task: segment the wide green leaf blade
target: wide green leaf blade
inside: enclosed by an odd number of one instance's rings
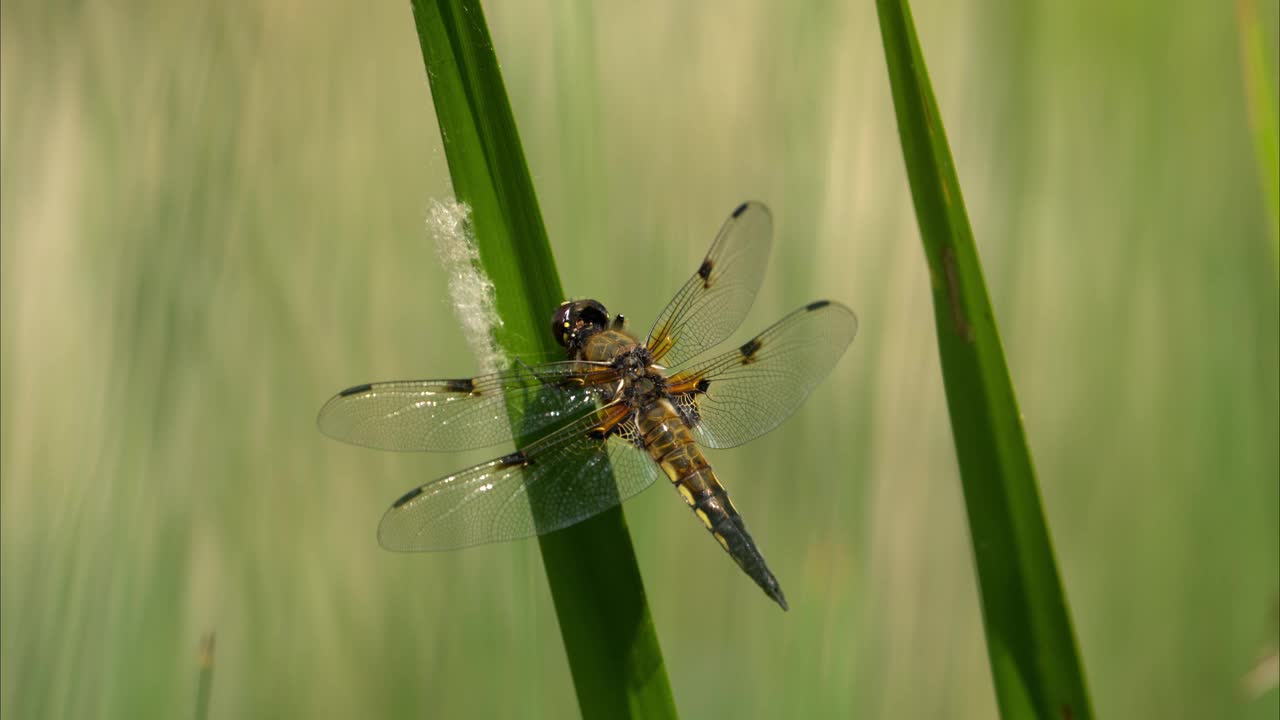
[[[548,331],[551,314],[564,298],[534,190],[481,6],[477,0],[412,0],[412,7],[456,198],[469,206],[481,264],[494,285],[496,310],[504,325],[494,332],[499,346],[510,357],[543,358],[563,353]],[[617,508],[539,540],[582,715],[589,718],[676,717],[674,703],[622,509]]]
[[[1089,718],[1092,712],[1068,610],[1040,500],[1035,473],[953,162],[906,0],[877,0],[877,7],[904,157],[931,279],[937,337],[951,422],[961,475],[979,584],[988,652],[999,706],[1004,717]]]

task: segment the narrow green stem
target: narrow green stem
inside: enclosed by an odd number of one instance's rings
[[[1271,249],[1273,253],[1273,264],[1280,279],[1280,127],[1277,123],[1275,94],[1276,76],[1271,60],[1275,57],[1275,48],[1267,50],[1263,29],[1254,0],[1239,0],[1237,6],[1241,59],[1247,115],[1253,139],[1261,189],[1270,227]]]
[[[200,668],[194,714],[195,720],[204,720],[208,717],[211,698],[215,651],[215,634],[211,632],[202,638],[199,660]]]
[[[471,208],[471,219],[482,266],[494,284],[496,311],[504,323],[494,335],[508,357],[547,357],[563,351],[548,332],[550,317],[564,296],[488,29],[478,0],[411,0],[413,12],[456,197]],[[674,701],[621,507],[540,538],[540,546],[581,710],[586,718],[676,717]]]
[[[958,180],[906,0],[876,0],[901,141],[918,222],[931,277],[938,344],[980,588],[985,632],[999,708],[1006,718],[1090,718],[1092,713],[1072,626],[1040,500],[1035,473]]]

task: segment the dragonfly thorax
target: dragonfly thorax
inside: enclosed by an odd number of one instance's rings
[[[622,381],[622,395],[633,407],[642,408],[667,395],[668,380],[664,373],[653,363],[650,351],[643,344],[636,344],[631,348],[620,354],[613,363]]]
[[[632,342],[631,347],[618,354],[612,363],[624,378],[629,376],[637,377],[646,373],[653,367],[652,356],[648,348],[641,344]]]

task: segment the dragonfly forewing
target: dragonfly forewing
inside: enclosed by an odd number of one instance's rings
[[[755,201],[739,205],[725,222],[707,254],[695,272],[670,301],[655,323],[648,337],[647,345],[656,362],[667,367],[675,367],[727,339],[740,325],[752,305],[766,269],[772,239],[772,216],[765,206]]]
[[[452,451],[485,447],[514,439],[517,430],[523,436],[536,436],[594,410],[600,402],[606,401],[616,375],[610,368],[578,361],[564,361],[532,367],[523,365],[488,375],[462,379],[396,381],[367,384],[350,388],[334,396],[321,410],[317,421],[321,430],[330,437],[366,447],[397,451]]]

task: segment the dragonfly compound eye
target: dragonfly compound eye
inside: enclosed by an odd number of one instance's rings
[[[551,320],[551,333],[560,345],[567,346],[567,345],[572,324],[570,318],[573,302],[567,301],[560,305],[554,314]]]
[[[558,342],[563,346],[571,346],[582,341],[587,337],[607,328],[609,324],[609,316],[605,307],[595,299],[563,302],[552,317],[552,332]]]

